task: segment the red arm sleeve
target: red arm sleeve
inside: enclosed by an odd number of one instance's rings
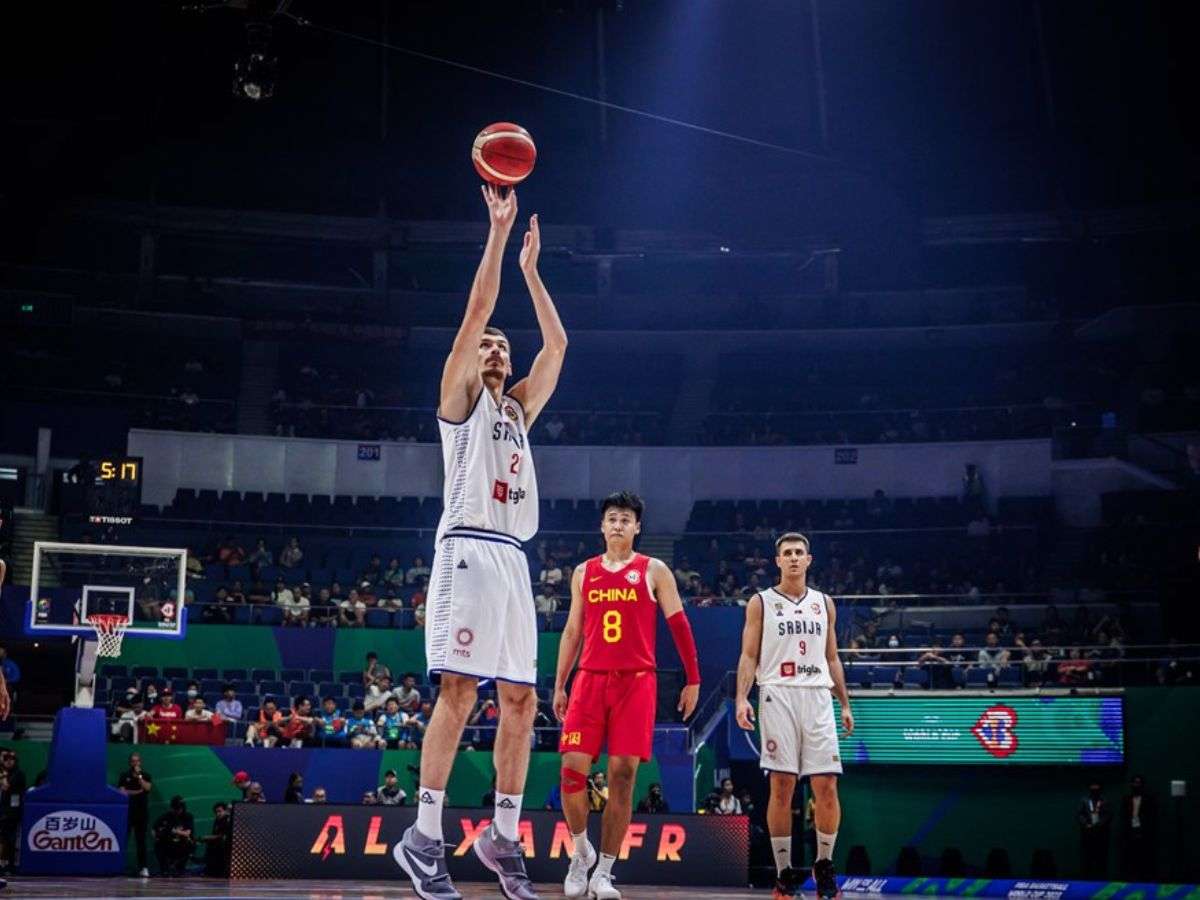
[[[688,685],[700,684],[700,676],[697,651],[692,631],[685,613],[681,610],[667,619],[667,623],[677,650],[683,664]]]

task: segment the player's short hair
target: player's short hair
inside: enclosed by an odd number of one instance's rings
[[[489,325],[484,328],[483,334],[503,338],[511,349],[511,343],[504,332],[499,328]]]
[[[602,520],[609,508],[630,510],[634,513],[636,521],[640,523],[644,509],[644,503],[638,495],[628,491],[620,491],[608,495],[603,501],[600,512]]]
[[[811,554],[811,547],[809,539],[801,533],[797,532],[786,532],[778,537],[775,542],[776,555],[778,555],[781,547],[784,543],[798,541],[803,543],[807,552]]]

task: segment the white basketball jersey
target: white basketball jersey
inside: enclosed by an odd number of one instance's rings
[[[760,592],[763,609],[762,635],[756,680],[759,685],[831,688],[833,684],[825,654],[829,623],[828,616],[827,595],[809,587],[802,598],[790,598],[773,587]]]
[[[538,496],[533,457],[521,404],[504,394],[498,407],[485,387],[465,420],[460,425],[438,417],[444,464],[444,509],[436,534],[439,541],[449,529],[470,528],[502,533],[524,541],[532,539],[538,531]]]

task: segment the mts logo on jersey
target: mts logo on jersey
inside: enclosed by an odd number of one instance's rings
[[[527,493],[525,489],[521,488],[511,489],[507,482],[497,480],[494,482],[492,495],[493,499],[501,503],[511,503],[515,506],[525,499]]]
[[[1019,745],[1015,729],[1017,722],[1017,715],[1015,709],[999,703],[986,709],[971,728],[971,732],[990,755],[999,758],[1004,758],[1014,753]]]
[[[607,588],[603,589],[590,589],[587,594],[587,601],[591,603],[612,602],[636,602],[638,598],[637,591],[632,588]]]

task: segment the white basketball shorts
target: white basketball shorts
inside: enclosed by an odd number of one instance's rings
[[[758,717],[761,745],[761,767],[766,770],[805,776],[823,774],[841,774],[843,770],[831,694],[828,688],[816,687],[769,686],[760,687]]]
[[[429,674],[453,673],[537,686],[537,629],[534,603],[527,559],[515,537],[476,529],[455,529],[439,542],[435,550],[426,602],[425,649]]]

